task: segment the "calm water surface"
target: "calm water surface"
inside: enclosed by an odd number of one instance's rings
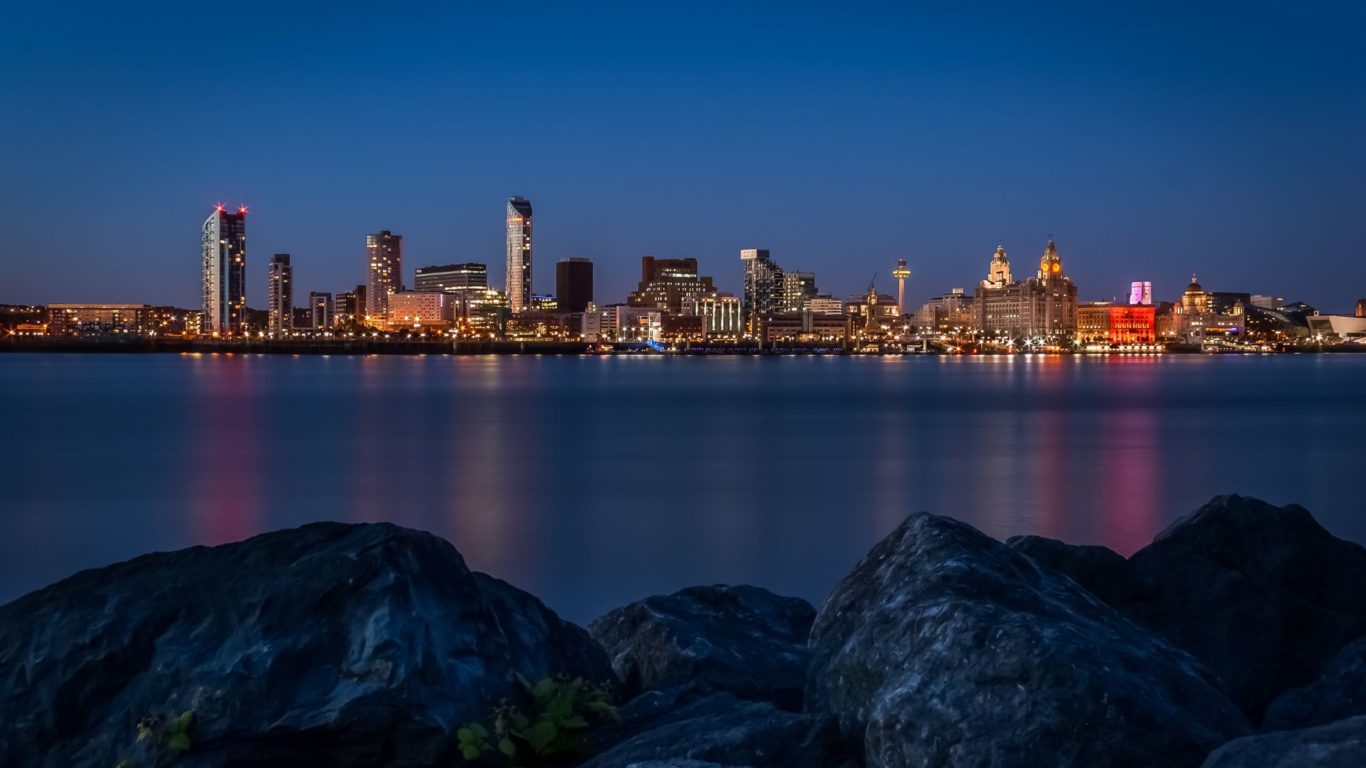
[[[1217,494],[1232,491],[1306,505],[1337,535],[1366,541],[1366,499],[1361,492],[1366,442],[1366,356],[994,358],[337,357],[0,354],[0,422],[6,449],[0,468],[0,603],[84,568],[154,550],[238,540],[256,533],[318,520],[389,521],[432,531],[454,542],[470,564],[534,592],[571,619],[584,621],[626,601],[696,583],[748,581],[819,602],[867,549],[911,511],[926,510],[965,519],[997,538],[1030,532],[1133,552],[1175,518]]]

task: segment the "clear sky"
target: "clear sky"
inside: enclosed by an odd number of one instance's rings
[[[1031,272],[1050,233],[1085,300],[1123,295],[1131,279],[1151,279],[1160,298],[1173,298],[1194,271],[1207,289],[1273,293],[1341,312],[1366,293],[1366,62],[1365,3],[871,3],[733,2],[302,3],[264,2],[91,3],[7,0],[0,47],[0,302],[111,300],[196,305],[199,285],[199,228],[215,202],[249,204],[249,304],[263,307],[269,254],[293,253],[297,291],[346,289],[364,280],[364,233],[386,228],[405,235],[405,282],[419,264],[484,260],[499,286],[503,277],[503,205],[509,195],[529,196],[536,209],[534,290],[553,293],[555,260],[583,255],[597,262],[597,298],[619,301],[639,277],[639,256],[695,256],[723,289],[739,291],[741,247],[767,247],[785,268],[814,270],[821,290],[841,295],[864,289],[875,272],[886,291],[896,258],[909,259],[913,300],[983,279],[994,244],[1003,240],[1018,272]]]

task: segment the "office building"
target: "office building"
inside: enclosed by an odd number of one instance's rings
[[[593,301],[593,262],[586,258],[575,257],[558,261],[556,265],[556,292],[560,311],[573,313],[584,312],[588,304]]]
[[[641,259],[641,279],[637,289],[628,296],[627,305],[631,307],[657,309],[672,315],[682,315],[685,301],[692,296],[715,293],[712,277],[698,276],[698,261],[694,258],[672,259],[662,259],[646,256]]]
[[[335,323],[335,313],[333,299],[331,292],[311,292],[309,298],[309,305],[311,313],[311,326],[316,330],[323,330],[330,329]]]
[[[142,334],[150,330],[151,306],[144,304],[53,303],[48,305],[48,321],[46,333],[51,336],[95,336],[113,334]]]
[[[1054,242],[1048,240],[1036,275],[1022,282],[1013,281],[1008,257],[1002,245],[998,246],[991,260],[987,278],[980,283],[974,297],[974,325],[976,330],[984,335],[1008,341],[1018,339],[1032,341],[1055,342],[1072,336],[1076,329],[1077,289],[1065,272]]]
[[[808,308],[810,300],[818,294],[814,273],[793,271],[782,273],[782,289],[778,312],[783,313],[798,313]]]
[[[354,291],[336,293],[334,300],[334,325],[338,327],[347,327],[357,318],[357,299]]]
[[[663,334],[663,311],[656,309],[618,304],[601,307],[591,302],[582,316],[582,337],[587,342],[660,342]]]
[[[293,323],[292,283],[293,279],[290,254],[278,253],[273,255],[268,266],[268,317],[267,330],[270,336],[275,337],[285,335],[292,329]]]
[[[202,228],[202,310],[204,317],[202,328],[205,333],[226,336],[242,334],[246,328],[246,244],[245,228],[246,206],[241,206],[234,214],[219,204],[205,221]]]
[[[406,291],[390,294],[389,309],[387,320],[388,327],[392,329],[430,327],[443,328],[454,320],[454,301],[449,294],[433,291]]]
[[[480,304],[488,290],[488,279],[487,264],[473,262],[421,267],[416,270],[415,289],[420,292],[442,292],[451,295],[454,304],[453,311],[457,317],[466,318],[470,316],[472,309]]]
[[[769,249],[745,249],[740,252],[744,273],[742,305],[745,333],[751,337],[762,338],[762,325],[765,318],[778,312],[783,288],[782,269],[771,260]]]
[[[403,291],[402,272],[402,236],[385,230],[366,235],[368,274],[365,297],[365,323],[378,324],[385,321],[388,315],[389,295]]]
[[[844,314],[845,308],[845,302],[828,294],[821,294],[810,297],[806,302],[808,310],[814,314],[823,315],[840,315]]]
[[[921,333],[959,334],[974,328],[974,314],[973,310],[974,296],[966,294],[964,288],[953,288],[950,292],[933,297],[918,309],[915,315],[915,324]]]
[[[532,291],[532,205],[527,199],[520,197],[509,198],[506,208],[506,294],[511,312],[518,313],[529,310]]]

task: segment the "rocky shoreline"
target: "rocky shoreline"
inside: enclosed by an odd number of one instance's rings
[[[622,606],[582,628],[562,620],[532,595],[467,567],[454,546],[434,536],[385,524],[314,524],[233,544],[153,554],[79,574],[0,607],[0,767],[442,766],[581,765],[596,768],[943,766],[1366,766],[1366,549],[1329,535],[1305,509],[1224,495],[1177,522],[1132,556],[1030,536],[1000,542],[948,517],[914,514],[856,565],[820,608],[749,585],[696,587]]]

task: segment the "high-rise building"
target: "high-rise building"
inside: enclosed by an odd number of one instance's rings
[[[334,300],[334,323],[338,326],[348,326],[357,316],[356,294],[352,291],[336,293]]]
[[[1009,264],[1003,246],[998,245],[989,267],[988,277],[978,286],[974,301],[975,329],[990,336],[1005,337],[1009,340],[1017,339],[1055,341],[1072,335],[1076,329],[1077,289],[1065,272],[1054,242],[1049,240],[1044,250],[1037,275],[1022,282],[1012,282]]]
[[[387,316],[389,295],[403,290],[402,273],[402,236],[385,230],[367,235],[368,278],[367,282],[365,316],[367,324],[380,324]]]
[[[682,315],[685,300],[691,296],[715,292],[712,277],[698,275],[698,261],[694,258],[672,259],[658,259],[646,255],[641,261],[641,280],[636,291],[628,295],[627,306],[659,309],[671,315]]]
[[[573,257],[568,259],[560,260],[556,265],[556,292],[560,311],[575,313],[586,311],[587,305],[593,301],[593,262],[587,258]]]
[[[745,333],[753,337],[762,338],[762,327],[764,319],[779,311],[783,286],[782,269],[772,261],[769,249],[745,249],[739,253],[744,267],[744,285],[742,299],[742,310]]]
[[[451,294],[456,317],[469,317],[471,308],[480,303],[487,292],[488,284],[487,265],[480,263],[458,263],[460,264],[437,265],[421,267],[416,270],[415,290],[422,292],[440,292]]]
[[[529,310],[532,292],[532,205],[526,198],[512,196],[507,203],[506,234],[507,244],[506,267],[506,293],[510,309],[514,314]]]
[[[355,298],[355,313],[352,319],[358,322],[363,322],[367,314],[367,298],[368,286],[365,284],[358,284],[354,290]]]
[[[335,319],[333,297],[330,292],[310,292],[309,301],[312,323],[312,327],[316,330],[326,330],[332,327]]]
[[[268,334],[273,337],[285,335],[293,326],[292,281],[292,267],[290,263],[290,254],[278,253],[273,255],[269,264],[268,311]]]
[[[818,295],[818,290],[813,272],[783,272],[781,280],[782,287],[778,313],[798,313],[808,308],[811,299]]]
[[[246,206],[241,206],[236,213],[230,213],[222,205],[218,205],[202,226],[202,310],[204,315],[203,332],[211,334],[234,335],[244,332],[246,317],[246,247],[245,226]]]

